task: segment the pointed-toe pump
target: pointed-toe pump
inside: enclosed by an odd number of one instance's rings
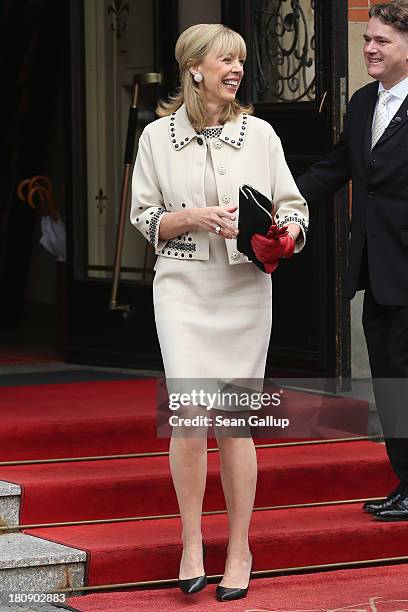
[[[240,588],[230,587],[217,586],[216,593],[216,597],[218,601],[223,602],[235,600],[247,597],[249,587],[249,583],[251,575],[252,567],[252,557],[251,559],[251,565],[249,577],[248,581],[248,585],[245,589]]]
[[[178,585],[182,592],[186,594],[191,594],[196,593],[204,589],[207,584],[207,577],[204,573],[204,575],[188,579],[178,579]],[[204,543],[202,544],[203,550],[203,561],[205,560],[206,552],[206,547]]]

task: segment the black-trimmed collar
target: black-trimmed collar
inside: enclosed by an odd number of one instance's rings
[[[169,117],[169,123],[168,128],[170,140],[174,149],[178,151],[199,136],[191,124],[187,114],[186,105],[183,103],[178,110],[172,113]],[[243,113],[234,121],[229,121],[225,123],[219,139],[237,149],[241,148],[244,143],[247,130],[247,114]]]

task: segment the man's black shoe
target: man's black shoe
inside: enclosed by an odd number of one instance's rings
[[[382,500],[370,502],[366,502],[362,507],[363,511],[368,513],[373,514],[379,511],[385,510],[391,507],[395,502],[399,501],[399,499],[404,497],[402,494],[394,490],[385,500]]]
[[[400,495],[398,500],[387,509],[380,510],[374,513],[373,516],[376,520],[385,521],[408,521],[408,497],[406,496]]]

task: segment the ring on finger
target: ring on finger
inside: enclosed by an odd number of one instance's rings
[[[218,236],[219,234],[220,236],[221,230],[222,229],[220,225],[217,225],[215,228],[215,232]]]

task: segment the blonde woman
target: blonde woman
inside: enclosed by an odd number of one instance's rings
[[[179,36],[175,51],[180,73],[180,92],[158,107],[159,119],[146,127],[141,137],[133,178],[131,221],[154,246],[158,257],[154,282],[154,302],[156,323],[167,380],[208,379],[263,379],[271,327],[271,277],[261,271],[237,250],[237,205],[240,185],[247,182],[275,202],[275,221],[279,228],[286,225],[293,241],[292,251],[300,251],[304,244],[308,220],[307,207],[296,186],[286,164],[280,141],[269,124],[252,116],[250,107],[242,107],[235,98],[243,76],[246,47],[241,35],[219,24],[201,24],[190,27]],[[248,534],[256,487],[257,471],[256,454],[252,438],[218,436],[221,465],[221,476],[229,520],[229,538],[224,576],[217,590],[217,600],[224,601],[246,597],[252,562]],[[179,586],[186,593],[196,592],[205,587],[201,517],[207,467],[207,437],[172,435],[170,443],[170,467],[181,514],[183,551],[180,565]],[[186,411],[195,414],[198,407],[191,404]]]

